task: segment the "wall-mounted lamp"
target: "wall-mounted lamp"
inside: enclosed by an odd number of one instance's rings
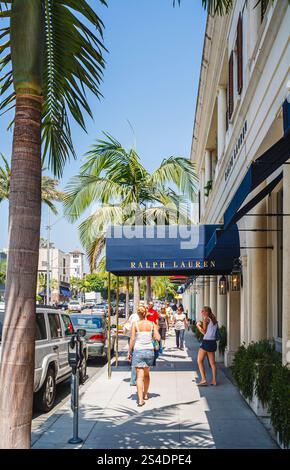
[[[227,293],[227,278],[225,276],[221,276],[219,280],[219,284],[218,289],[219,287],[219,294],[222,295],[226,295]]]
[[[236,259],[234,262],[234,264],[230,279],[231,291],[240,291],[241,286],[242,282],[242,265],[240,259]]]

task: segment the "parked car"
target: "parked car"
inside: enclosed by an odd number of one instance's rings
[[[63,311],[68,310],[68,302],[62,302],[58,304],[57,307],[58,309],[63,310]]]
[[[71,300],[68,305],[68,310],[72,312],[81,312],[82,308],[81,303],[77,300]]]
[[[37,307],[36,316],[36,332],[35,355],[34,389],[35,395],[35,405],[40,411],[47,412],[53,408],[57,391],[55,386],[59,383],[64,381],[70,377],[71,373],[71,368],[68,362],[68,343],[73,332],[74,328],[69,315],[52,308]],[[85,356],[80,373],[80,382],[83,382],[86,376],[87,348],[86,343],[84,348]],[[0,312],[0,343],[2,338],[2,331],[4,316],[4,312]]]
[[[74,329],[78,329],[78,328],[86,330],[86,335],[85,337],[88,350],[88,357],[94,358],[99,357],[106,357],[108,350],[108,341],[107,326],[106,317],[103,315],[99,315],[91,314],[93,315],[83,314],[71,314],[70,318],[73,324]],[[111,355],[113,355],[114,351],[116,335],[115,330],[111,330]]]
[[[107,315],[107,308],[105,304],[103,303],[99,304],[95,304],[92,308],[92,314],[99,315]]]

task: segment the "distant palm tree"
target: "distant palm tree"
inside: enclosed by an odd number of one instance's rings
[[[181,157],[171,157],[164,159],[159,168],[150,174],[141,163],[139,156],[134,148],[127,151],[117,140],[108,134],[105,134],[106,140],[99,140],[87,154],[87,160],[80,170],[80,174],[72,179],[68,185],[65,200],[65,212],[70,221],[76,221],[84,211],[94,204],[98,206],[91,215],[81,223],[79,228],[81,241],[88,255],[91,271],[95,269],[97,258],[103,250],[107,226],[123,224],[129,221],[133,225],[139,225],[149,221],[150,225],[156,223],[162,217],[166,224],[171,222],[188,223],[189,219],[186,202],[195,200],[197,192],[197,178],[193,165],[188,159]],[[178,192],[171,188],[169,184],[176,187]],[[138,278],[135,287],[139,290]]]
[[[56,216],[58,212],[56,208],[52,201],[62,201],[65,194],[57,189],[59,181],[48,176],[42,176],[41,183],[41,198],[42,202],[46,204]],[[4,200],[9,200],[9,195],[11,174],[11,170],[8,161],[4,155],[0,153],[0,158],[2,161],[2,166],[0,166],[0,203]],[[43,171],[45,170],[43,167]]]

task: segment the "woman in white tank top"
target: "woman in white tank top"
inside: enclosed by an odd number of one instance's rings
[[[132,367],[136,367],[137,380],[138,406],[143,406],[148,398],[148,392],[150,381],[150,368],[153,364],[154,357],[153,338],[160,342],[160,336],[156,325],[152,322],[146,320],[147,309],[143,306],[139,306],[137,312],[139,316],[140,320],[134,323],[131,331],[131,335],[128,353],[128,360],[132,361]],[[133,358],[132,357],[132,351],[134,347]]]
[[[200,347],[197,360],[201,377],[201,381],[197,384],[200,386],[206,386],[207,384],[206,374],[204,364],[204,360],[207,355],[208,357],[212,372],[212,380],[211,385],[217,386],[216,375],[216,371],[217,371],[215,359],[215,352],[217,348],[217,340],[218,324],[215,316],[212,312],[211,307],[203,307],[201,314],[203,319],[202,323],[198,322],[196,325],[199,331],[204,335]]]

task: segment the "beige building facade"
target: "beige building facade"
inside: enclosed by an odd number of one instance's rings
[[[290,8],[287,0],[263,1],[256,6],[256,0],[237,0],[231,13],[224,17],[213,17],[209,15],[207,20],[192,143],[191,159],[196,167],[200,180],[199,203],[199,222],[203,224],[223,224],[225,214],[252,162],[262,155],[285,135],[285,104],[290,95],[290,46],[289,42]],[[240,237],[241,261],[240,290],[231,290],[230,275],[227,279],[226,293],[221,296],[219,287],[222,276],[198,277],[184,294],[184,300],[189,309],[193,309],[197,318],[203,305],[210,305],[217,316],[220,324],[226,326],[228,339],[224,360],[227,367],[231,364],[235,353],[240,344],[270,338],[275,340],[276,348],[282,352],[283,362],[290,362],[290,165],[284,164],[271,173],[244,201],[244,205],[281,174],[281,179],[270,192],[237,221]]]

